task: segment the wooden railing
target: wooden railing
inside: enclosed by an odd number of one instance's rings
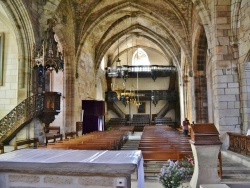
[[[240,135],[242,134],[232,133],[228,132],[227,134],[229,135],[229,148],[227,148],[231,151],[241,154],[245,155],[250,156],[250,136]]]
[[[0,121],[0,143],[3,142],[10,137],[11,137],[20,129],[22,125],[29,121],[34,117],[42,113],[43,112],[44,96],[45,95],[40,94],[38,95],[34,95],[26,99],[17,106],[9,113],[2,119]]]

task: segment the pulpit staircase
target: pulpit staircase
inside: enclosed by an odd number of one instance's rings
[[[167,102],[165,106],[157,113],[156,117],[164,117],[167,113],[168,111],[175,108],[175,106],[174,102]]]
[[[16,134],[28,124],[32,121],[33,118],[38,116],[42,114],[43,112],[44,99],[44,95],[40,94],[36,95],[34,95],[26,99],[19,104],[10,112],[3,118],[0,121],[0,143],[8,144],[16,135]]]
[[[116,113],[119,118],[125,118],[126,114],[119,108],[120,107],[116,105],[115,102],[107,102],[108,107],[107,108],[111,110],[115,113]]]
[[[50,123],[54,121],[55,117],[59,112],[60,114],[60,99],[61,93],[55,92],[45,92],[45,93],[34,95],[29,97],[19,104],[3,118],[0,121],[0,143],[7,144],[16,136],[19,131],[20,131],[27,125],[31,122],[33,118],[38,117],[40,118],[41,122],[45,124],[45,132],[49,132],[47,130],[49,126]]]

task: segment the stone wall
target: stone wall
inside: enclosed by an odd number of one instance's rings
[[[231,31],[231,18],[230,16],[231,12],[230,1],[219,1],[215,2],[215,6],[214,17],[213,22],[218,26],[214,30],[214,36],[215,38],[213,42],[214,50],[214,63],[213,72],[214,78],[213,87],[215,95],[215,124],[219,125],[219,129],[221,137],[224,143],[224,148],[227,148],[228,144],[226,141],[227,137],[226,132],[240,132],[241,119],[240,110],[240,103],[239,82],[239,78],[237,70],[237,64],[232,53],[232,47],[229,42],[229,35]]]
[[[7,17],[0,17],[0,33],[3,33],[3,37],[2,35],[0,39],[4,41],[3,45],[3,73],[2,71],[3,77],[3,84],[0,88],[0,119],[1,119],[8,113],[17,105],[18,93],[18,67],[19,69],[18,62],[18,53],[17,44],[10,21]],[[3,9],[0,4],[0,13],[4,15],[5,15],[5,12],[3,12]]]
[[[240,90],[241,94],[240,98],[241,102],[242,124],[243,122],[242,129],[242,133],[245,134],[250,127],[249,123],[250,119],[250,106],[249,102],[250,96],[249,92],[250,90],[250,83],[249,85],[250,74],[249,70],[250,64],[250,24],[250,14],[249,16],[250,8],[250,2],[245,0],[243,0],[240,5],[235,4],[239,6],[238,15],[236,22],[237,26],[236,30],[239,35],[237,35],[238,43],[239,43],[238,48],[238,52],[235,54],[239,56],[239,63],[238,70],[240,77]]]

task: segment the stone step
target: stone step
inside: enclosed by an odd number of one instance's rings
[[[222,179],[226,179],[224,180],[229,179],[240,179],[248,181],[250,180],[249,174],[239,173],[241,174],[226,174],[222,175]]]
[[[137,150],[139,145],[140,140],[129,140],[122,146],[121,150]]]

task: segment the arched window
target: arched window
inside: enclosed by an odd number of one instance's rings
[[[141,48],[138,48],[134,53],[132,57],[132,65],[150,65],[150,64],[147,53]]]
[[[103,56],[101,63],[101,65],[100,66],[102,70],[105,70],[104,63],[105,61]]]

